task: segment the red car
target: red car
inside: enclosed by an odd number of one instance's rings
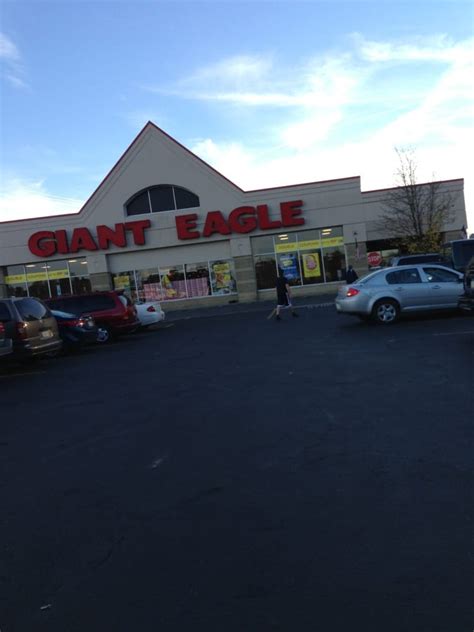
[[[87,314],[92,316],[98,329],[97,342],[102,343],[108,342],[117,335],[130,333],[136,330],[140,325],[134,305],[123,293],[114,291],[103,291],[80,295],[65,295],[45,301],[51,309],[69,313],[79,316]]]

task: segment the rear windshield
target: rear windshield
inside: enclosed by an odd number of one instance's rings
[[[11,320],[11,317],[10,312],[8,306],[4,303],[0,302],[0,322],[6,322]]]
[[[49,302],[50,306],[56,310],[68,312],[78,315],[85,313],[103,311],[113,309],[116,307],[116,302],[112,296],[100,294],[96,296],[79,296],[65,297],[54,299]]]
[[[15,305],[23,320],[29,322],[51,317],[51,313],[45,305],[37,299],[31,298],[26,298],[15,301]]]
[[[380,270],[379,270],[372,272],[368,273],[364,276],[357,280],[356,284],[357,283],[365,284],[380,276],[380,279],[378,280],[382,279]]]
[[[459,242],[453,242],[453,257],[455,266],[461,268],[465,268],[471,259],[474,255],[474,240],[470,239]]]

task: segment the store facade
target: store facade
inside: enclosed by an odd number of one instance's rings
[[[323,293],[343,282],[348,264],[352,264],[359,274],[366,272],[372,260],[371,244],[386,244],[386,236],[379,232],[378,224],[387,190],[361,192],[359,176],[327,181],[252,191],[243,191],[153,124],[148,123],[79,212],[75,214],[0,223],[0,296],[52,296],[108,289],[124,290],[137,300],[159,300],[168,303],[168,310],[240,301],[254,301],[268,296],[273,290],[278,269],[283,270],[296,295]],[[457,237],[466,220],[463,191],[463,179],[442,182],[442,187],[456,199],[452,222],[444,227],[447,238]]]

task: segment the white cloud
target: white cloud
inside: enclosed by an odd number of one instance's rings
[[[195,93],[191,79],[187,80],[188,97],[228,101],[240,106],[272,105],[281,108],[277,125],[272,121],[260,126],[260,136],[267,130],[265,148],[230,140],[220,143],[212,137],[192,149],[242,188],[251,189],[356,175],[361,175],[363,189],[393,187],[396,162],[394,147],[413,145],[418,157],[420,180],[430,180],[434,171],[439,179],[465,178],[465,200],[471,229],[474,230],[474,186],[470,167],[474,133],[473,39],[455,42],[442,35],[429,39],[398,43],[369,41],[356,34],[354,51],[343,54],[327,55],[302,64],[299,70],[291,73],[274,63],[255,64],[255,71],[241,91],[223,92],[218,80],[219,73],[200,71],[198,76],[214,78],[208,85],[203,81]],[[423,76],[424,88],[405,86],[406,77],[410,77],[412,64],[418,70],[424,61],[430,64]],[[381,121],[364,129],[366,120],[359,127],[357,117],[352,119],[354,107],[362,109],[361,117],[379,117]],[[393,74],[393,64],[403,64],[404,72]],[[388,87],[397,98],[393,101],[382,92]],[[212,67],[221,69],[226,66],[224,61]],[[344,134],[331,135],[343,126]],[[380,78],[385,79],[384,88],[379,89]],[[258,87],[252,80],[258,75]]]
[[[18,61],[20,57],[19,52],[15,44],[4,34],[0,32],[0,58],[7,60],[14,61]]]
[[[20,52],[14,42],[3,33],[0,33],[0,59],[4,60],[6,69],[3,73],[3,78],[16,88],[27,88],[28,86],[25,80],[25,72],[21,60]]]
[[[2,184],[2,189],[0,192],[0,222],[53,215],[59,215],[78,212],[86,200],[59,197],[50,195],[47,190],[42,181],[28,181],[17,178],[13,178]]]
[[[449,63],[457,62],[472,58],[473,45],[474,39],[470,39],[456,43],[443,34],[426,38],[420,38],[414,43],[407,44],[403,43],[382,42],[367,40],[359,34],[354,34],[353,39],[360,56],[369,62],[389,62],[432,61]]]

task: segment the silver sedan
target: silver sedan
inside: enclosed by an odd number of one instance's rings
[[[425,264],[423,265],[410,265],[391,267],[373,272],[351,284],[340,287],[335,302],[337,311],[344,314],[355,315],[363,319],[371,318],[382,324],[391,324],[397,321],[402,313],[448,309],[456,309],[459,298],[463,292],[463,275],[452,269],[437,264]]]

